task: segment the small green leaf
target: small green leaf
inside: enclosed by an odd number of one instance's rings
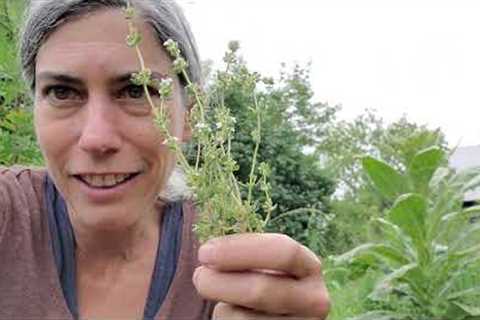
[[[374,220],[374,221],[382,231],[381,231],[384,238],[389,244],[397,249],[402,251],[404,258],[410,261],[416,259],[416,253],[413,247],[413,243],[407,234],[399,227],[395,224],[382,218],[378,218]]]
[[[465,192],[474,189],[480,185],[480,167],[471,167],[473,168],[468,168],[457,173],[451,180],[451,185],[462,188],[462,192]]]
[[[465,249],[463,249],[460,251],[455,252],[454,255],[456,257],[460,257],[467,256],[480,252],[480,244],[475,244],[477,245],[474,245]]]
[[[383,196],[388,199],[393,201],[396,197],[407,192],[408,192],[408,184],[406,180],[402,175],[389,165],[386,163],[369,156],[367,156],[362,159],[362,164],[364,169],[375,186],[381,194]]]
[[[372,248],[372,251],[383,260],[389,263],[389,265],[401,265],[408,264],[409,260],[406,258],[404,254],[395,248],[387,245],[381,244],[378,245]]]
[[[341,255],[334,258],[334,261],[336,265],[340,265],[346,263],[351,263],[360,256],[364,255],[371,252],[371,249],[377,245],[373,243],[365,243]]]
[[[405,265],[395,270],[387,275],[382,279],[378,283],[375,288],[369,296],[370,298],[374,298],[378,299],[378,298],[389,294],[393,289],[395,285],[394,281],[400,280],[405,277],[407,273],[419,266],[415,263]],[[405,278],[402,282],[408,282]]]
[[[442,184],[442,183],[446,183],[446,181],[449,176],[452,172],[452,169],[447,168],[443,167],[440,167],[433,173],[429,183],[429,188],[432,190],[436,190],[440,188]]]
[[[480,307],[476,306],[472,306],[468,305],[458,302],[453,302],[453,303],[469,315],[472,316],[479,317],[480,315]]]
[[[409,262],[404,256],[402,252],[393,247],[383,244],[378,244],[368,243],[359,246],[339,256],[334,258],[335,264],[351,263],[355,261],[360,261],[370,265],[375,264],[379,261],[387,264],[391,267],[396,267],[396,266],[405,264]]]
[[[480,213],[480,205],[476,205],[471,207],[470,207],[464,210],[464,211],[462,212],[468,216],[473,215],[471,214],[476,214]]]
[[[467,246],[473,244],[476,240],[480,238],[480,223],[477,222],[477,223],[470,225],[466,228],[465,228],[452,245],[452,249],[455,251],[463,249],[465,245]]]
[[[452,293],[447,297],[448,300],[452,300],[461,298],[465,297],[469,297],[478,296],[480,299],[480,286],[472,288]]]

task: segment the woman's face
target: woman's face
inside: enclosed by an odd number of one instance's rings
[[[175,157],[162,142],[162,138],[152,121],[150,107],[145,100],[142,88],[130,84],[130,74],[140,69],[135,50],[126,45],[125,40],[128,30],[122,11],[111,9],[97,12],[61,26],[45,42],[38,53],[35,78],[35,126],[40,146],[45,157],[48,169],[56,184],[68,204],[70,214],[76,223],[96,228],[107,229],[127,227],[136,223],[153,209],[154,200],[168,178],[175,163]],[[153,31],[146,23],[136,23],[143,38],[141,48],[147,67],[152,70],[154,77],[161,78],[168,75],[171,62],[167,54],[155,38]],[[184,135],[184,110],[178,79],[174,79],[174,94],[167,104],[170,115],[170,133],[183,141]]]

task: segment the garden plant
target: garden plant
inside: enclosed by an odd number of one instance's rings
[[[373,219],[382,236],[379,241],[363,244],[335,259],[336,265],[365,265],[365,271],[372,268],[384,274],[368,294],[373,310],[353,318],[357,320],[398,320],[402,319],[415,320],[469,320],[480,319],[480,277],[478,271],[480,264],[480,223],[476,217],[480,211],[480,205],[463,209],[463,199],[466,192],[480,186],[480,169],[476,168],[457,173],[447,165],[447,154],[438,147],[431,147],[417,152],[406,168],[400,171],[372,157],[365,157],[362,161],[363,167],[371,181],[386,202],[392,204],[385,217]]]

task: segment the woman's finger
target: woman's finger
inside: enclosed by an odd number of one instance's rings
[[[314,253],[304,246],[287,236],[280,234],[259,234],[249,233],[227,236],[213,239],[204,244],[199,250],[199,259],[202,264],[224,271],[238,271],[262,269],[274,270],[286,273],[297,278],[321,274],[321,263]]]
[[[225,272],[202,266],[195,271],[194,278],[195,286],[200,295],[210,300],[221,301],[226,303],[277,315],[290,315],[318,317],[325,315],[329,308],[328,295],[323,282],[320,276],[311,276],[300,280],[284,275],[276,275],[258,272]]]

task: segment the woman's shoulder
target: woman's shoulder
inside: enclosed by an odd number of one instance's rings
[[[58,319],[67,318],[61,294],[61,289],[56,287],[56,279],[57,275],[52,254],[47,218],[43,204],[43,195],[46,170],[41,168],[15,166],[13,167],[0,167],[0,288],[0,319],[13,319],[15,315],[21,315],[27,318],[48,318],[47,315],[55,315]]]
[[[9,183],[21,183],[22,185],[29,182],[29,180],[31,184],[41,184],[47,173],[46,169],[42,167],[34,167],[20,166],[18,165],[9,167],[1,166],[0,164],[0,181],[2,184]]]
[[[29,200],[33,200],[31,196],[39,197],[43,189],[43,185],[46,174],[46,169],[39,167],[34,167],[16,166],[8,167],[0,166],[0,194],[3,194],[3,200],[0,195],[0,201],[9,201],[13,197],[25,195],[29,197]]]
[[[40,221],[34,222],[31,216],[39,217],[43,207],[43,197],[44,181],[46,174],[46,170],[42,168],[26,167],[19,166],[7,167],[0,166],[0,240],[8,233],[7,230],[11,230],[16,226],[23,230],[27,227],[30,228],[40,223]]]

